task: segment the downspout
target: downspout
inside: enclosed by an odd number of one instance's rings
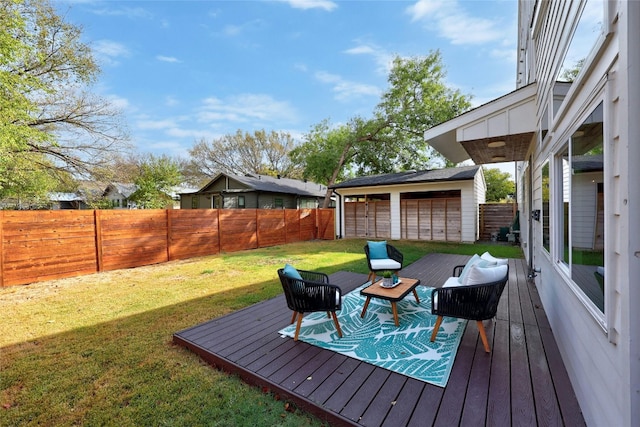
[[[529,270],[528,277],[532,279],[536,276],[536,272],[534,271],[533,258],[533,238],[534,240],[533,231],[533,220],[532,216],[533,206],[533,157],[531,154],[529,159],[528,176],[528,188],[526,189],[528,201],[527,205],[529,210],[528,215],[529,215],[528,228],[528,236],[527,240],[529,257]]]
[[[342,233],[342,196],[334,190],[332,190],[332,193],[337,196],[338,200],[336,206],[337,209],[339,209],[338,222],[339,226],[339,230],[338,239],[342,239],[343,238]]]

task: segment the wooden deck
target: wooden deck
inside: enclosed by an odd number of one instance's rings
[[[485,354],[475,322],[469,322],[460,345],[448,384],[444,389],[302,342],[280,337],[277,331],[290,324],[291,314],[282,295],[174,334],[174,342],[188,348],[219,369],[238,375],[246,382],[272,392],[333,425],[390,426],[508,426],[512,425],[579,426],[585,423],[535,287],[526,277],[526,262],[512,259],[510,263],[510,278],[502,298],[495,321],[484,322],[493,353]],[[402,270],[403,276],[419,278],[424,285],[438,287],[451,273],[453,266],[466,263],[468,256],[429,254]],[[331,282],[340,285],[345,293],[364,283],[366,275],[344,272],[331,275]]]

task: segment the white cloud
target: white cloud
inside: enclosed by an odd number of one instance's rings
[[[151,130],[164,130],[176,127],[177,126],[176,121],[172,119],[156,120],[145,119],[141,119],[136,122],[136,126],[138,129]]]
[[[278,0],[287,3],[293,8],[306,10],[309,9],[323,9],[326,11],[331,11],[337,8],[338,6],[336,2],[328,0]]]
[[[145,9],[141,7],[123,7],[119,8],[113,8],[93,9],[91,12],[94,14],[101,16],[122,16],[126,17],[130,19],[135,19],[139,18],[150,19],[153,17],[152,13]]]
[[[258,121],[262,123],[267,122],[276,122],[281,120],[293,122],[297,120],[297,114],[294,109],[287,101],[279,101],[266,94],[241,94],[222,99],[215,97],[210,97],[205,99],[198,115],[198,121],[203,122],[215,122],[219,121],[244,122]]]
[[[428,29],[436,29],[441,36],[449,40],[453,45],[478,45],[502,39],[505,35],[505,29],[498,27],[498,22],[488,19],[470,15],[457,0],[420,0],[405,10],[411,15],[413,21],[424,22]]]
[[[123,111],[129,108],[130,104],[128,100],[128,99],[120,97],[116,95],[109,95],[106,97],[112,106],[121,111]]]
[[[165,97],[165,105],[170,107],[175,106],[180,104],[180,101],[176,98],[170,95],[169,95]]]
[[[130,57],[130,52],[126,46],[117,42],[103,39],[95,42],[92,46],[93,51],[95,54],[98,61],[106,65],[115,66],[119,64],[119,58]]]
[[[355,47],[345,50],[344,53],[352,55],[368,55],[372,56],[377,66],[378,73],[387,76],[392,68],[393,59],[395,55],[388,52],[376,45],[369,43],[359,42]]]
[[[353,82],[343,79],[341,76],[322,71],[315,72],[315,76],[320,82],[332,85],[332,90],[335,94],[335,99],[342,102],[345,102],[355,98],[366,96],[379,96],[381,92],[379,88],[375,86]]]
[[[178,63],[183,62],[178,59],[174,57],[166,56],[162,55],[158,55],[157,54],[156,59],[163,62],[176,63]]]
[[[238,25],[234,25],[230,24],[225,26],[223,30],[224,35],[231,37],[237,36],[247,32],[260,30],[265,27],[266,22],[260,19],[256,19]]]

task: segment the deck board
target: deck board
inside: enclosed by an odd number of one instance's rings
[[[521,425],[585,425],[584,421],[535,286],[526,277],[527,268],[524,261],[511,259],[509,282],[500,302],[496,319],[484,322],[492,352],[485,353],[475,322],[470,321],[463,335],[447,386],[443,388],[422,382],[303,342],[281,337],[277,332],[291,323],[291,314],[282,295],[173,334],[174,342],[189,349],[217,368],[238,375],[246,382],[272,392],[326,421],[331,426],[427,426],[476,425],[498,426]],[[402,270],[403,275],[420,279],[424,286],[438,287],[451,275],[453,266],[466,263],[468,256],[441,254],[429,254]],[[363,283],[367,275],[341,271],[331,275],[331,282],[339,285],[345,294]]]

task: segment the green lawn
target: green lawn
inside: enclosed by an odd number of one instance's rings
[[[314,241],[193,259],[151,266],[0,289],[0,406],[1,424],[9,426],[42,425],[194,426],[198,425],[225,426],[318,426],[322,423],[273,396],[210,367],[189,351],[172,344],[172,333],[282,293],[276,270],[288,262],[299,268],[332,272],[342,270],[367,273],[363,239],[324,242]],[[407,264],[430,252],[468,254],[490,252],[497,257],[522,257],[520,249],[512,246],[439,244],[418,242],[392,242],[404,253]]]

